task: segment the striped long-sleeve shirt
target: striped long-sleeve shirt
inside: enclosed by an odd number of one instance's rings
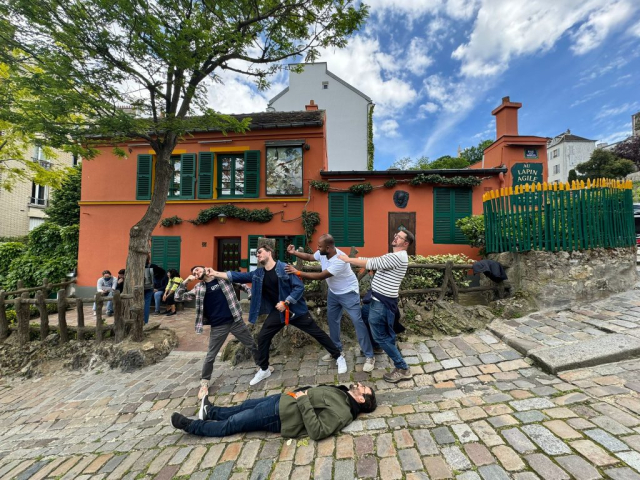
[[[387,297],[396,298],[399,296],[399,289],[408,267],[408,253],[405,250],[386,254],[382,256],[368,259],[366,266],[366,270],[374,270],[376,271],[371,284],[372,291],[383,295]]]

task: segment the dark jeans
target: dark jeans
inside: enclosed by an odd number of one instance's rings
[[[398,349],[396,345],[396,335],[394,329],[394,316],[385,305],[378,301],[372,300],[370,304],[369,319],[369,323],[374,340],[385,352],[392,360],[396,368],[406,370],[408,366]]]
[[[280,319],[280,312],[275,308],[266,318],[258,336],[258,364],[262,370],[266,370],[269,366],[269,351],[272,339],[285,325]],[[295,316],[290,321],[290,325],[294,326],[311,336],[327,350],[335,360],[340,356],[340,351],[333,342],[327,333],[322,330],[315,322],[308,312],[301,316]]]
[[[375,341],[371,332],[371,328],[369,323],[369,319],[370,303],[363,303],[361,310],[361,316],[364,323],[368,331],[369,337],[373,348],[376,349],[381,348]]]
[[[219,351],[230,333],[240,342],[251,350],[254,360],[257,358],[257,347],[252,335],[243,320],[233,321],[216,326],[211,327],[209,345],[207,354],[203,363],[201,379],[210,380],[212,374],[214,362]]]
[[[150,309],[151,304],[153,297],[154,292],[153,289],[149,289],[144,291],[144,324],[147,324],[149,319]]]
[[[194,420],[188,428],[187,432],[196,435],[214,437],[222,437],[244,432],[265,431],[277,433],[281,431],[281,423],[279,413],[279,404],[281,393],[263,398],[248,400],[239,405],[231,407],[221,407],[213,406],[207,409],[207,420]]]

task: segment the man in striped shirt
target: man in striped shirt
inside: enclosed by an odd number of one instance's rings
[[[412,374],[396,345],[396,335],[393,329],[395,314],[398,309],[399,288],[408,268],[408,257],[407,250],[414,241],[414,235],[406,230],[401,230],[395,235],[391,245],[393,252],[380,257],[368,258],[351,258],[345,255],[338,257],[344,261],[357,266],[376,271],[371,284],[372,298],[370,306],[369,323],[374,341],[386,352],[393,362],[395,367],[392,372],[384,374],[383,378],[388,382],[395,383],[412,378]]]

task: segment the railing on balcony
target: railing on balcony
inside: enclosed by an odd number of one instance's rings
[[[48,199],[44,198],[34,197],[29,197],[29,205],[32,206],[43,207],[47,207],[48,205]]]
[[[32,161],[39,163],[43,168],[49,169],[52,167],[52,163],[49,161],[44,159],[40,159],[36,157],[32,157]]]

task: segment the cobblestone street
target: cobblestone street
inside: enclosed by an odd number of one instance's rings
[[[415,375],[413,380],[391,385],[381,379],[389,360],[380,354],[370,382],[377,391],[379,407],[373,414],[360,417],[338,436],[318,442],[306,439],[288,441],[274,434],[254,433],[218,439],[185,435],[169,426],[169,416],[174,410],[193,416],[197,409],[196,395],[203,352],[175,351],[160,363],[131,374],[109,371],[67,373],[35,380],[3,379],[0,388],[0,477],[24,479],[63,478],[89,478],[298,479],[484,479],[640,479],[640,360],[628,360],[550,374],[533,365],[533,361],[487,330],[468,335],[399,344]],[[334,365],[319,360],[323,353],[314,346],[296,357],[273,357],[274,375],[255,387],[247,385],[256,370],[251,364],[216,364],[210,392],[214,404],[227,405],[305,385],[336,382],[369,381],[371,375],[361,372],[364,359],[353,350],[346,352],[350,372],[339,376]],[[622,327],[635,336],[640,314],[640,305],[632,291],[592,305],[566,311],[538,313],[506,325],[540,343],[535,349],[612,334]],[[511,344],[514,336],[493,325]],[[193,323],[187,314],[175,321]]]

